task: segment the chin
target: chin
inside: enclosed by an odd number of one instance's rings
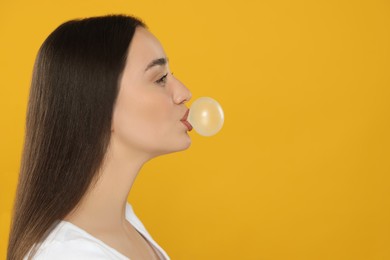
[[[188,138],[188,140],[186,142],[179,145],[177,146],[179,147],[175,147],[177,148],[171,151],[172,152],[178,152],[186,150],[191,146],[191,139]]]
[[[189,139],[189,140],[186,144],[180,151],[185,150],[186,150],[190,147],[192,142],[191,143],[191,139]]]
[[[184,145],[184,148],[181,150],[186,150],[187,149],[191,146],[192,142],[192,141],[189,135],[186,133],[186,138],[187,136],[186,141]]]
[[[186,138],[179,143],[176,143],[173,147],[172,143],[171,145],[168,145],[168,144],[164,147],[167,148],[170,146],[171,149],[165,149],[159,152],[158,154],[160,155],[172,153],[178,152],[186,150],[190,147],[192,142],[189,136],[187,134],[187,138]]]

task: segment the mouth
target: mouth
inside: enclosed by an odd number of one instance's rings
[[[191,131],[193,128],[191,124],[187,121],[187,118],[189,113],[189,109],[188,108],[182,119],[181,120],[182,123],[187,127],[188,131]]]

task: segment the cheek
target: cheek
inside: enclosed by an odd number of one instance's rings
[[[130,98],[119,100],[114,112],[114,128],[116,132],[124,142],[131,146],[135,146],[142,149],[150,149],[164,138],[172,126],[172,108],[167,98],[160,94],[161,95],[143,95],[139,94],[136,99]]]
[[[170,124],[170,116],[171,114],[170,107],[160,99],[156,98],[150,98],[144,100],[133,107],[131,114],[132,119],[133,119],[135,124],[138,122],[139,126],[138,130],[147,134],[151,139],[159,133]]]

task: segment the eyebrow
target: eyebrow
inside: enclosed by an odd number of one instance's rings
[[[150,62],[145,69],[145,72],[151,68],[158,65],[161,66],[165,65],[167,64],[169,59],[167,58],[160,58],[156,59]]]

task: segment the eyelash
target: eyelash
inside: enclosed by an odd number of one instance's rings
[[[157,84],[165,84],[167,79],[168,73],[166,73],[166,74],[161,77],[161,78],[156,81]],[[171,74],[173,77],[173,72]]]
[[[166,73],[166,74],[161,77],[161,78],[156,81],[157,84],[165,84],[166,82],[167,77],[168,73]]]

